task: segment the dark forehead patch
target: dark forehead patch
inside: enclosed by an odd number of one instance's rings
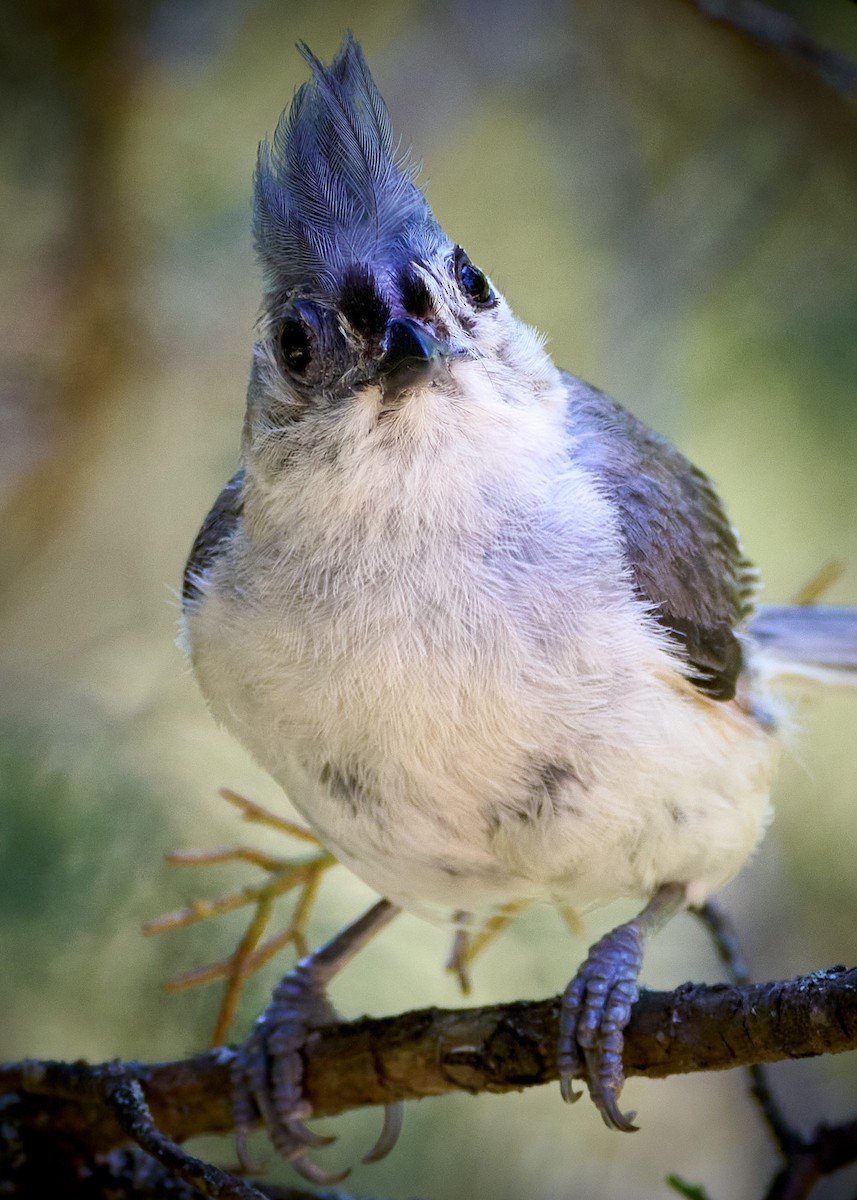
[[[381,293],[370,269],[365,264],[355,263],[348,267],[344,275],[339,298],[340,310],[354,331],[364,337],[380,339],[384,332],[390,317],[390,306]]]
[[[433,304],[431,294],[423,278],[410,268],[405,268],[399,276],[398,281],[402,307],[413,317],[425,319],[431,315]]]

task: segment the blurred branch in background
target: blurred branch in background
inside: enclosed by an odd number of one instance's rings
[[[848,96],[857,97],[857,65],[835,49],[821,45],[805,33],[798,21],[789,14],[760,0],[693,0],[699,11],[713,21],[730,26],[763,46],[773,49],[807,68],[835,89]]]
[[[264,884],[248,885],[210,900],[195,900],[183,909],[145,922],[144,933],[152,935],[181,928],[250,905],[255,911],[234,952],[226,960],[186,971],[164,984],[166,991],[178,991],[219,980],[226,982],[211,1041],[213,1047],[224,1043],[235,1018],[245,982],[283,948],[293,943],[299,959],[307,954],[306,928],[323,875],[337,862],[308,829],[282,818],[255,802],[223,787],[220,792],[224,799],[238,807],[245,820],[267,825],[279,833],[315,845],[315,853],[299,860],[270,855],[252,847],[230,847],[225,849],[170,852],[167,861],[176,866],[205,866],[230,862],[250,862],[270,876]],[[263,938],[273,917],[275,900],[299,888],[298,898],[286,927],[262,944]]]
[[[764,1200],[802,1200],[809,1195],[820,1180],[857,1161],[857,1119],[831,1126],[821,1121],[810,1136],[806,1136],[789,1121],[762,1064],[757,1062],[749,1065],[750,1093],[783,1162],[765,1194]],[[711,937],[719,957],[734,984],[739,987],[750,984],[750,974],[733,924],[717,905],[710,901],[694,911]],[[807,588],[822,586],[835,568],[835,564],[828,564]],[[678,1188],[680,1194],[693,1195]],[[703,1192],[699,1200],[708,1200]]]
[[[39,259],[28,264],[31,277],[19,280],[20,293],[5,314],[11,329],[11,354],[4,368],[0,457],[0,497],[5,509],[0,578],[6,581],[65,525],[78,481],[98,443],[105,409],[113,403],[119,381],[140,349],[133,318],[135,236],[134,213],[125,196],[124,145],[142,59],[135,44],[134,19],[145,7],[143,0],[124,6],[109,0],[85,0],[70,6],[55,0],[38,0],[12,13],[5,7],[3,47],[8,69],[3,89],[20,112],[29,103],[33,111],[20,125],[20,141],[33,137],[34,146],[22,146],[22,199],[40,176],[50,179],[59,162],[61,206],[54,215],[53,238],[38,247]]]

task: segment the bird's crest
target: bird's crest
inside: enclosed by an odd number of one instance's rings
[[[297,90],[290,108],[280,119],[271,142],[260,145],[254,192],[254,239],[269,284],[278,291],[323,294],[334,288],[341,270],[351,264],[394,260],[416,244],[430,244],[443,236],[420,189],[413,183],[416,169],[406,156],[397,157],[388,110],[375,85],[358,43],[350,34],[328,68],[302,43],[298,47],[312,70],[312,78]]]

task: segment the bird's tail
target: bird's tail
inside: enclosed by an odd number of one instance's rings
[[[801,605],[769,606],[762,605],[750,623],[749,634],[759,650],[765,673],[774,677],[792,677],[836,685],[857,686],[857,607]]]

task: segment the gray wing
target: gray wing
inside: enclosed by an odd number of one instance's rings
[[[231,536],[243,512],[243,494],[244,472],[241,468],[226,484],[205,519],[192,547],[184,570],[182,594],[182,606],[184,610],[203,595],[198,583],[218,556],[221,549]]]
[[[627,555],[639,596],[653,605],[658,618],[681,649],[689,667],[689,678],[700,691],[717,700],[732,699],[743,663],[742,650],[736,632],[752,610],[756,578],[710,480],[671,445],[605,394],[570,376],[564,376],[568,391],[568,424],[575,443],[575,459],[590,470],[617,509]]]

